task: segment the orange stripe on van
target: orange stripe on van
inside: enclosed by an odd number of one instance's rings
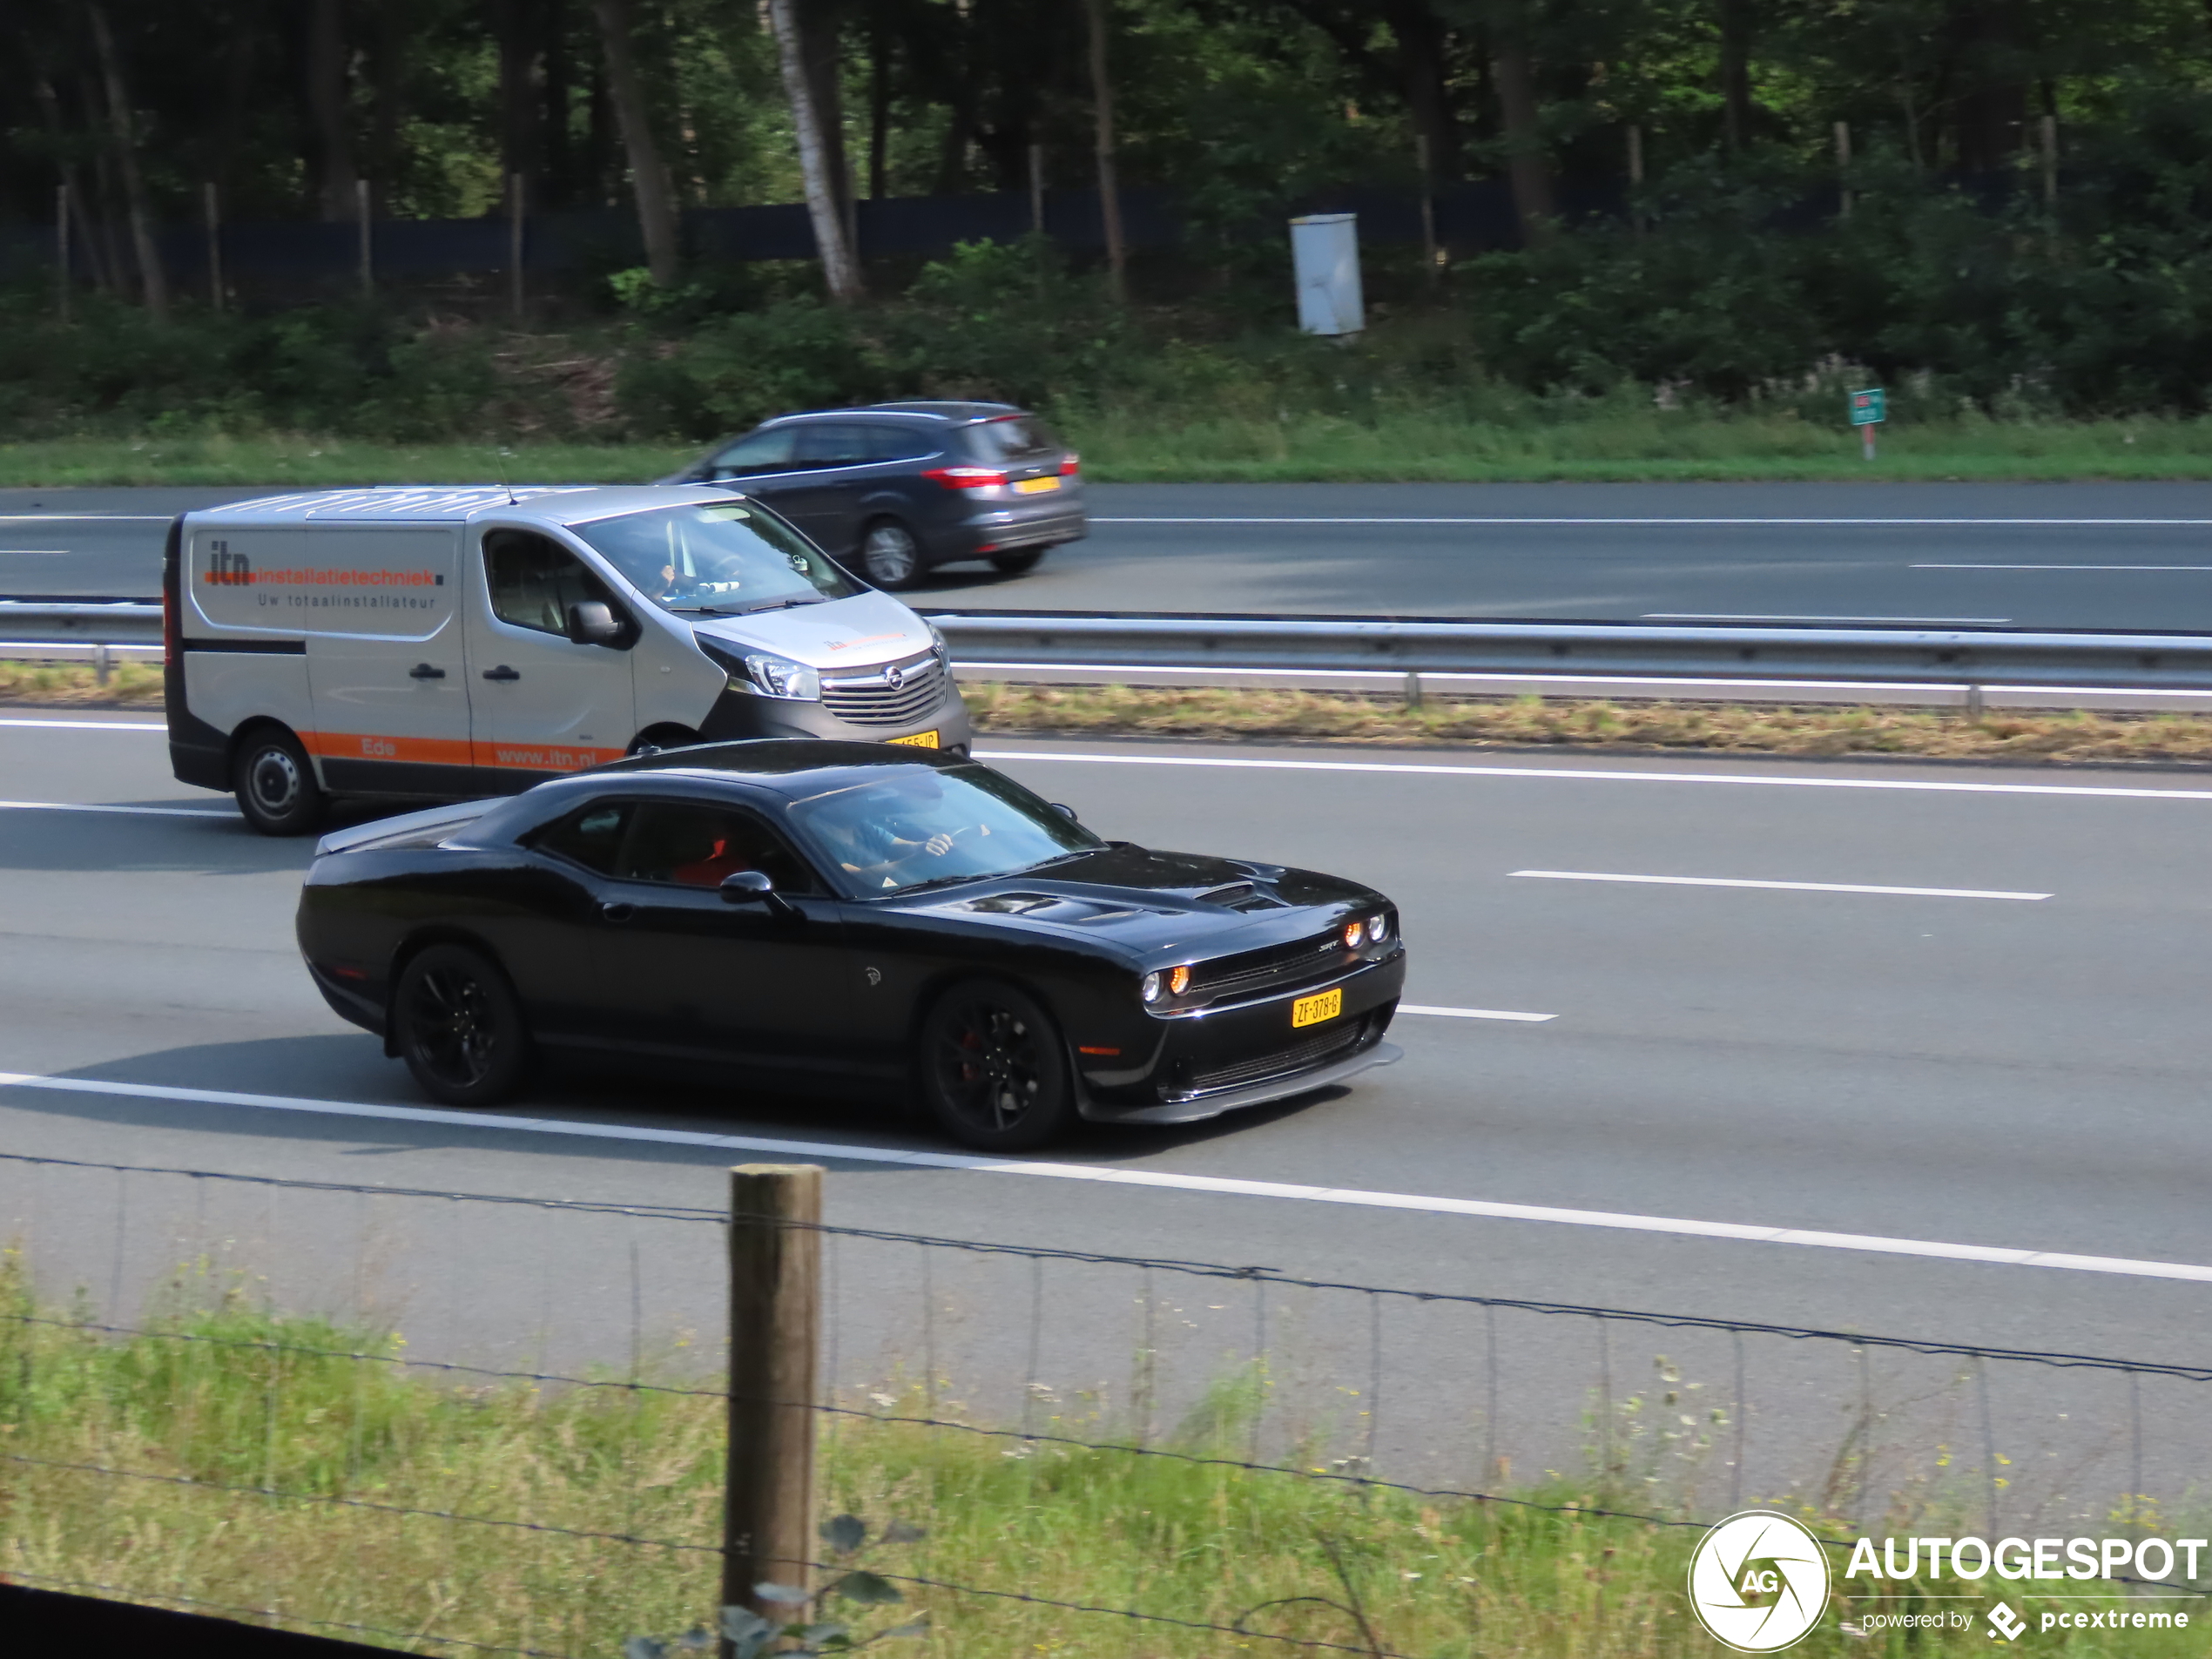
[[[514,743],[349,733],[314,732],[302,734],[302,741],[311,753],[327,759],[358,759],[466,767],[472,766],[544,772],[577,772],[624,758],[625,750],[573,745]]]

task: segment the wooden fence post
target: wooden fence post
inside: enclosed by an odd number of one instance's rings
[[[509,269],[510,304],[513,317],[519,322],[525,314],[525,283],[524,266],[526,214],[526,175],[517,171],[509,177],[509,241],[508,262]]]
[[[752,1163],[732,1170],[730,1233],[730,1373],[722,1604],[743,1606],[780,1624],[796,1616],[799,1609],[760,1600],[754,1587],[765,1582],[806,1589],[815,1549],[813,1466],[819,1372],[822,1167]]]
[[[203,201],[206,245],[206,264],[211,309],[219,314],[226,307],[221,254],[221,228],[218,185],[212,180],[203,184]]]
[[[66,182],[57,186],[57,241],[56,251],[57,311],[59,321],[67,325],[71,320],[71,190]]]
[[[374,298],[374,291],[371,192],[368,180],[358,178],[355,182],[355,199],[359,285],[364,300]]]

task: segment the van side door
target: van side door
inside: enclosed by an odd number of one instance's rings
[[[314,731],[300,735],[320,762],[325,784],[332,792],[460,797],[474,791],[470,695],[465,669],[457,561],[458,524],[391,525],[310,523],[298,595],[314,712]]]
[[[621,759],[636,732],[631,649],[640,631],[629,606],[574,551],[536,531],[493,527],[483,529],[467,565],[469,590],[464,603],[468,683],[474,710],[474,760],[479,789],[498,792],[516,792],[546,778]],[[569,637],[572,608],[587,602],[605,604],[624,629],[611,644],[586,644]]]

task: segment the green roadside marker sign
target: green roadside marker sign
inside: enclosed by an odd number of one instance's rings
[[[1885,390],[1878,388],[1851,392],[1849,395],[1851,420],[1853,426],[1865,426],[1885,422],[1886,416]]]

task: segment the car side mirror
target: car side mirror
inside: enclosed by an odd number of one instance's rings
[[[572,642],[585,644],[613,644],[623,637],[624,626],[605,603],[587,601],[570,604],[567,615],[568,636]]]
[[[1050,803],[1052,809],[1064,816],[1071,821],[1079,821],[1074,807],[1062,803]]]
[[[759,871],[739,871],[726,876],[718,886],[718,894],[724,903],[733,905],[762,904],[776,915],[792,915],[799,913],[776,890],[770,877]]]

